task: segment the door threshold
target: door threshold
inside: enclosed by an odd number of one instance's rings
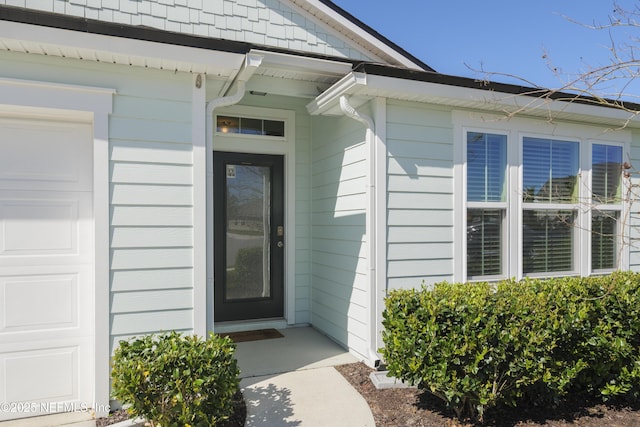
[[[275,319],[265,319],[243,320],[224,322],[218,322],[214,323],[213,333],[223,333],[242,332],[263,329],[285,329],[290,327],[285,318],[279,318]]]

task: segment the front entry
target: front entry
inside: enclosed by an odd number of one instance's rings
[[[283,317],[284,297],[284,187],[283,156],[220,152],[214,152],[214,301],[214,322]]]

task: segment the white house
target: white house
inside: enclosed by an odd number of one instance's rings
[[[548,275],[584,275],[640,266],[640,254],[621,237],[629,208],[622,201],[621,163],[640,164],[640,123],[611,108],[532,97],[526,88],[440,74],[327,0],[0,0],[0,402],[59,402],[63,405],[92,405],[101,416],[109,401],[109,356],[120,339],[169,329],[193,333],[312,325],[373,366],[378,359],[383,299],[387,290],[437,282]],[[0,420],[36,414],[3,412]]]

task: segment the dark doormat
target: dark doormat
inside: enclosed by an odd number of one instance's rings
[[[278,338],[282,338],[283,336],[280,332],[275,329],[263,329],[257,330],[238,332],[221,334],[221,335],[226,336],[232,339],[235,343],[261,340]]]

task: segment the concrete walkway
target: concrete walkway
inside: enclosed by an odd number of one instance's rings
[[[247,427],[292,427],[296,426],[311,427],[375,427],[374,419],[366,402],[359,394],[332,366],[356,362],[358,360],[332,341],[311,328],[294,328],[281,330],[284,338],[238,343],[236,353],[241,371],[241,385],[247,405]]]
[[[368,405],[360,395],[332,366],[357,362],[356,358],[328,338],[309,327],[280,330],[285,337],[237,344],[236,356],[241,370],[241,385],[247,406],[246,427],[374,427],[375,423]],[[0,422],[0,427],[33,427],[58,426],[81,427],[95,426],[95,422],[89,413],[67,413],[5,422]],[[127,427],[143,425],[129,420],[112,427]]]

